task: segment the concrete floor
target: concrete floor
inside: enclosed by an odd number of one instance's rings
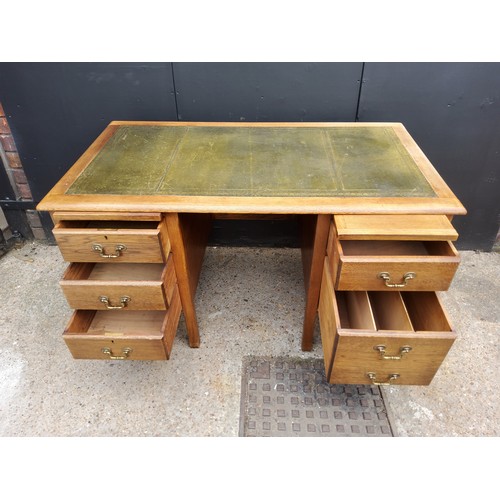
[[[30,242],[21,248],[12,250],[0,260],[1,287],[0,292],[0,436],[238,436],[239,423],[242,356],[248,355],[289,355],[305,357],[323,357],[318,328],[313,352],[302,353],[300,343],[304,298],[300,251],[293,249],[208,248],[197,295],[197,308],[202,342],[200,349],[189,349],[182,318],[170,361],[94,361],[74,360],[60,337],[71,312],[57,283],[66,266],[56,246]],[[458,338],[430,386],[383,388],[398,436],[499,436],[500,407],[499,382],[500,285],[498,277],[500,254],[461,252],[462,263],[450,290],[440,295],[458,334]]]

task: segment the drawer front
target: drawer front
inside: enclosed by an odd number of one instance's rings
[[[338,272],[336,290],[370,290],[391,291],[395,288],[404,290],[427,291],[448,290],[459,264],[458,260],[447,262],[446,257],[440,258],[430,258],[425,261],[417,261],[411,258],[386,258],[368,257],[352,259],[340,258]]]
[[[125,262],[140,262],[159,263],[164,261],[164,255],[168,255],[165,246],[169,252],[169,243],[162,227],[162,223],[140,222],[117,224],[113,221],[105,224],[101,228],[91,224],[86,227],[79,227],[78,222],[63,221],[55,225],[53,233],[63,257],[68,262],[105,262],[114,264]],[[115,228],[109,226],[115,224]]]
[[[107,264],[81,263],[74,263],[70,264],[60,284],[70,307],[76,309],[104,310],[109,309],[146,310],[166,310],[170,303],[176,282],[173,261],[170,255],[166,265],[160,264],[133,264],[125,263],[121,266],[111,266]]]
[[[320,327],[327,379],[333,384],[378,384],[429,385],[456,337],[435,292],[408,292],[387,294],[379,292],[350,292],[334,291],[327,258],[325,261],[319,305]]]
[[[164,344],[161,338],[153,339],[123,338],[97,338],[83,335],[79,337],[75,335],[73,336],[64,336],[65,342],[74,359],[91,359],[114,360],[164,360],[168,359]]]
[[[118,309],[137,310],[166,310],[167,306],[163,292],[161,283],[140,284],[128,283],[122,286],[118,285],[106,285],[89,283],[79,287],[68,285],[61,285],[69,305],[73,309],[100,310],[114,310]]]
[[[181,305],[177,286],[175,288],[170,308],[167,312],[155,311],[91,311],[79,310],[75,311],[62,336],[72,355],[76,359],[140,360],[165,360],[170,358],[172,347],[176,333],[181,312]]]
[[[397,289],[420,291],[428,291],[447,290],[452,282],[460,261],[459,255],[452,243],[448,241],[386,240],[341,240],[338,235],[336,227],[332,221],[327,249],[328,265],[334,279],[335,290],[371,290],[390,291]]]
[[[385,336],[380,334],[374,335],[367,332],[337,331],[338,341],[333,361],[329,382],[333,384],[369,384],[374,382],[378,383],[396,385],[429,385],[454,341],[454,336],[447,335],[416,333],[411,335],[399,334],[395,332]],[[390,377],[397,374],[397,378]]]

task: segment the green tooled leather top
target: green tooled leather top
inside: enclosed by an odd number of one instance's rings
[[[436,195],[416,164],[390,127],[294,127],[146,126],[121,126],[68,190],[67,194],[163,195],[310,197],[435,197]]]

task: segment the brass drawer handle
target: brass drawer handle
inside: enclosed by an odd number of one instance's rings
[[[122,305],[115,306],[111,305],[110,301],[109,301],[108,297],[104,296],[99,296],[99,301],[105,304],[107,309],[122,309],[126,307],[129,301],[130,303],[131,299],[131,298],[127,296],[124,296],[120,298],[120,304]]]
[[[412,350],[412,346],[403,346],[399,348],[400,355],[386,355],[386,346],[384,345],[377,345],[372,348],[380,353],[380,359],[385,360],[401,360],[405,354],[407,354]]]
[[[132,350],[131,348],[123,348],[122,350],[122,354],[121,356],[117,356],[113,355],[111,348],[106,347],[102,349],[102,353],[109,356],[109,359],[114,360],[122,360],[127,359]]]
[[[388,272],[380,272],[377,277],[383,279],[386,286],[390,288],[402,288],[408,285],[408,281],[412,279],[416,278],[416,273],[412,272],[408,272],[403,275],[403,281],[400,283],[389,283],[391,278],[390,277],[390,273]]]
[[[100,257],[105,258],[119,258],[122,253],[122,252],[126,250],[126,246],[122,244],[119,244],[115,245],[115,253],[113,254],[108,254],[104,253],[104,248],[101,244],[97,244],[96,243],[92,244],[92,251],[97,252],[99,252]]]
[[[394,374],[389,375],[388,379],[384,382],[380,382],[376,381],[376,373],[370,372],[366,374],[367,376],[370,380],[372,384],[382,386],[391,385],[391,381],[392,381],[400,377],[400,375],[396,373]]]

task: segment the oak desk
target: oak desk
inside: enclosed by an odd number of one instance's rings
[[[467,213],[401,123],[203,123],[181,122],[111,122],[90,147],[38,205],[38,210],[50,211],[55,224],[54,233],[64,258],[71,263],[62,284],[69,302],[76,310],[64,337],[74,356],[128,359],[168,359],[182,306],[191,347],[200,343],[194,298],[212,219],[218,217],[242,218],[297,217],[300,223],[306,295],[302,348],[310,351],[322,284],[331,279],[333,300],[350,301],[350,295],[335,297],[335,290],[357,290],[364,284],[349,276],[348,250],[335,249],[344,240],[370,240],[361,252],[366,256],[371,244],[379,261],[383,252],[374,241],[451,241],[458,236],[449,222],[454,215]],[[426,280],[436,268],[439,275],[459,262],[454,249],[426,246],[415,250],[398,243],[391,252],[420,256],[410,262],[423,266],[421,272],[401,267],[401,258],[393,276],[383,267],[376,272],[374,290],[392,291],[394,297],[400,287],[417,290],[438,290],[447,288],[454,272],[449,272],[443,283]],[[100,309],[113,317],[136,310],[135,324],[161,325],[158,337],[133,334],[129,344],[144,346],[146,337],[155,348],[144,352],[117,342],[128,336],[116,330],[111,348],[105,344],[112,333]],[[355,275],[373,256],[368,256],[351,269]],[[330,328],[322,324],[323,345],[339,343],[333,338],[323,338],[323,329]],[[113,329],[123,327],[123,320],[112,320]],[[338,303],[322,316],[334,315]],[[100,293],[96,287],[102,279],[106,285]],[[339,330],[342,318],[338,319],[332,330]],[[330,372],[333,362],[324,358]],[[144,311],[155,311],[152,320]],[[82,342],[90,349],[78,350]],[[325,269],[330,269],[330,278],[325,277]],[[122,353],[114,353],[119,343]],[[150,264],[145,277],[140,275]],[[156,264],[157,276],[151,267]]]

